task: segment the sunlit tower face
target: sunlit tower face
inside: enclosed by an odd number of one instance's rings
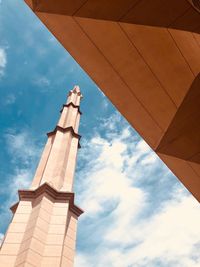
[[[66,104],[63,105],[60,118],[54,130],[47,134],[48,138],[31,186],[29,190],[19,190],[19,202],[12,206],[13,217],[1,247],[0,254],[0,267],[47,266],[60,267],[68,266],[73,267],[75,254],[77,225],[78,218],[83,212],[79,207],[74,204],[73,182],[75,169],[80,137],[78,130],[81,112],[80,109],[80,102],[82,95],[78,86],[75,86],[69,93]]]

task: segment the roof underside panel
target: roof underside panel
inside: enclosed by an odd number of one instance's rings
[[[158,153],[161,158],[193,194],[200,201],[200,132],[199,121],[200,113],[199,109],[200,67],[200,13],[193,8],[189,1],[183,0],[176,1],[172,0],[142,0],[138,1],[124,0],[86,0],[55,0],[39,0],[35,1],[27,0],[28,4],[47,27],[88,74],[102,90],[122,114],[154,150]]]

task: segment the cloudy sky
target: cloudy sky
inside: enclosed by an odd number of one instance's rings
[[[59,111],[66,98],[67,93],[76,83],[81,87],[84,98],[82,105],[83,116],[81,121],[80,132],[82,136],[82,148],[79,152],[75,186],[77,204],[86,211],[80,218],[77,245],[76,267],[200,267],[200,205],[180,183],[148,146],[115,109],[109,101],[78,65],[55,39],[21,0],[0,0],[0,6],[0,154],[0,240],[6,231],[10,218],[9,206],[16,201],[16,192],[18,188],[28,188],[46,140],[45,133],[51,131],[55,126],[59,116]]]

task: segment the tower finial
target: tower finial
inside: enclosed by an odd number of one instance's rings
[[[81,98],[83,97],[81,93],[80,87],[77,85],[76,84],[72,90],[70,90],[69,95],[71,95],[73,93],[78,95],[82,97]]]
[[[81,93],[80,88],[78,85],[75,85],[73,89],[69,91],[67,102],[67,104],[72,103],[75,105],[80,105],[80,101],[83,97]]]
[[[74,91],[72,92],[79,94],[77,93],[81,93],[80,88],[78,85],[75,85],[72,91]]]

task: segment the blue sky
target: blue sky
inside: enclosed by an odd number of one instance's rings
[[[27,188],[32,178],[43,147],[46,140],[46,133],[52,130],[56,124],[59,116],[59,111],[66,98],[67,93],[76,83],[80,86],[84,97],[81,108],[83,112],[80,129],[82,148],[79,153],[76,175],[75,187],[77,203],[85,210],[85,214],[80,218],[77,245],[76,267],[155,267],[196,267],[200,266],[200,257],[199,253],[200,243],[200,208],[198,203],[151,150],[148,146],[120,115],[92,81],[21,0],[0,0],[0,147],[0,233],[2,237],[10,220],[9,206],[16,201],[16,191],[20,188]]]

